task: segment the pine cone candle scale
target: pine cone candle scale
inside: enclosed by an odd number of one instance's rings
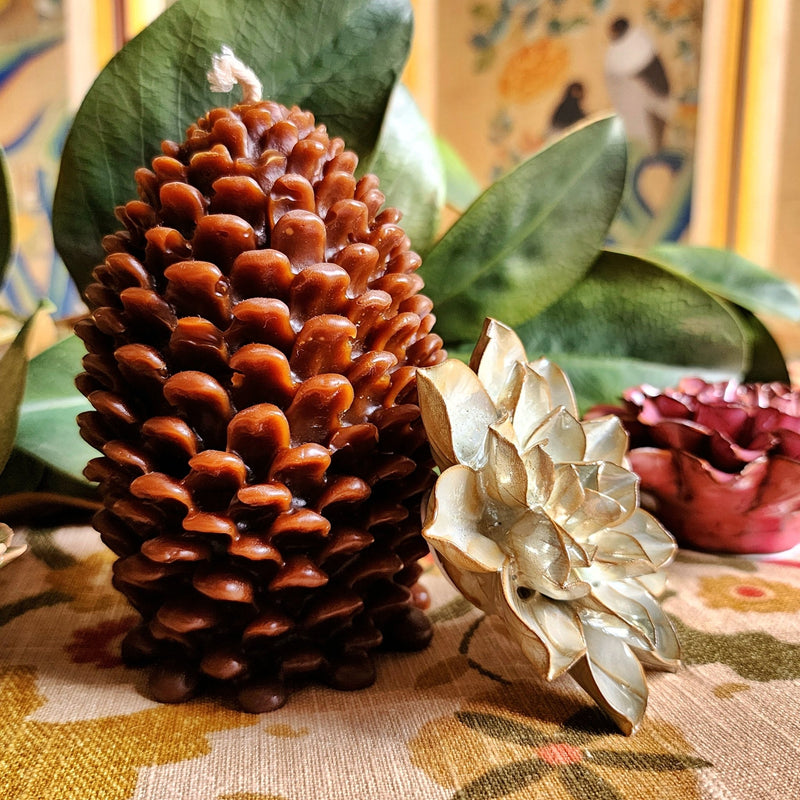
[[[255,712],[278,707],[294,684],[316,678],[341,688],[359,688],[375,680],[371,652],[380,645],[409,650],[426,645],[431,626],[414,601],[425,596],[416,585],[427,546],[420,535],[419,505],[435,474],[417,404],[415,368],[439,363],[445,356],[417,270],[420,262],[372,175],[354,178],[357,159],[309,113],[272,102],[246,102],[232,108],[215,108],[190,128],[184,143],[163,142],[162,154],[135,175],[140,197],[117,210],[125,229],[103,240],[107,256],[86,293],[93,314],[75,328],[89,350],[77,385],[95,407],[78,418],[83,437],[104,454],[88,463],[86,476],[99,482],[105,506],[94,521],[105,543],[118,555],[113,582],[143,617],[122,645],[128,662],[156,664],[149,684],[156,699],[181,702],[199,691],[204,681],[235,687],[242,707]]]

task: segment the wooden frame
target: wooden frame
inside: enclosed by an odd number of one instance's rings
[[[68,50],[68,93],[70,109],[76,109],[100,70],[126,41],[130,39],[169,5],[169,0],[65,0],[65,19]]]
[[[693,195],[692,240],[699,244],[729,247],[763,264],[774,262],[780,220],[779,205],[787,168],[793,168],[782,157],[787,130],[785,123],[790,75],[800,64],[791,58],[790,45],[793,12],[791,0],[705,0],[695,185]]]

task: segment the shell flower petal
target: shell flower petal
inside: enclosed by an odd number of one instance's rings
[[[680,644],[672,624],[654,594],[651,587],[646,585],[646,579],[652,576],[641,576],[637,580],[625,582],[623,591],[636,598],[647,610],[655,627],[656,638],[654,648],[636,653],[642,662],[648,667],[675,672],[681,665]]]
[[[581,482],[576,464],[557,464],[554,469],[554,480],[553,489],[545,507],[548,514],[559,524],[564,525],[569,518],[581,507],[585,500],[585,491]]]
[[[488,427],[500,417],[491,399],[475,374],[468,366],[453,358],[435,366],[417,370],[417,383],[421,414],[435,458],[441,470],[458,463],[476,466],[481,460]]]
[[[522,458],[526,473],[526,502],[531,507],[544,507],[548,505],[552,496],[556,493],[556,477],[558,468],[540,446],[534,446],[523,453]],[[578,478],[574,475],[574,482],[577,486],[576,492],[581,496],[577,501],[576,507],[582,502],[583,496]]]
[[[582,425],[586,438],[585,460],[590,461],[607,461],[617,464],[623,464],[624,458],[628,448],[628,435],[619,418],[613,415],[583,421]]]
[[[516,506],[523,510],[527,508],[528,476],[525,464],[515,444],[503,435],[496,425],[491,425],[488,430],[487,447],[487,468],[482,472],[485,490],[490,498],[512,507]]]
[[[614,500],[624,509],[626,516],[632,514],[638,505],[638,477],[630,471],[616,464],[606,461],[582,464],[577,466],[578,472],[585,488],[593,489]]]
[[[637,631],[648,640],[649,646],[642,647],[634,642],[629,642],[637,652],[638,656],[647,666],[667,671],[675,671],[680,665],[680,649],[675,632],[667,616],[654,596],[644,584],[638,580],[609,583],[600,592],[593,591],[593,598],[605,606],[605,609]]]
[[[488,613],[502,614],[500,610],[502,603],[498,601],[498,591],[499,581],[492,581],[486,580],[487,573],[461,569],[455,562],[446,559],[432,546],[433,558],[445,576],[458,591],[472,604]]]
[[[660,568],[669,564],[673,559],[677,551],[677,546],[675,540],[653,516],[645,511],[638,509],[623,523],[614,526],[614,531],[608,533],[623,533],[632,536],[646,553],[647,557],[655,568]]]
[[[624,590],[625,584],[633,582],[617,581],[594,586],[592,590],[592,598],[600,604],[605,614],[612,616],[623,622],[634,638],[632,642],[638,646],[651,648],[655,647],[656,634],[655,623],[645,607]]]
[[[509,569],[503,571],[503,590],[508,608],[517,619],[511,622],[512,633],[519,639],[534,633],[546,650],[548,661],[546,675],[548,680],[553,680],[573,666],[586,650],[580,618],[573,607],[553,600],[537,592],[521,596],[511,576]],[[503,616],[507,623],[509,616],[506,612]]]
[[[507,400],[518,395],[522,375],[515,369],[516,365],[522,366],[527,364],[525,349],[516,333],[509,327],[493,319],[486,319],[477,345],[470,360],[469,367],[474,371],[496,405],[503,411],[511,411],[513,406],[505,408],[503,400]]]
[[[647,703],[648,692],[644,672],[640,662],[630,647],[621,640],[590,627],[584,627],[584,635],[587,645],[587,656],[573,667],[570,674],[595,701],[615,722],[623,732],[629,735],[637,730],[643,718]]]
[[[649,591],[636,580],[610,583],[593,591],[593,596],[605,604],[610,611],[638,631],[649,640],[649,646],[641,649],[645,656],[640,655],[640,659],[645,660],[648,665],[672,671],[680,666],[680,649],[674,629],[660,605]]]
[[[513,412],[513,423],[518,440],[522,443],[528,443],[531,439],[532,435],[553,408],[549,388],[545,379],[526,363],[523,368],[523,376]]]
[[[562,369],[547,359],[541,358],[530,363],[532,368],[545,379],[550,389],[551,403],[553,408],[563,407],[569,414],[576,418],[579,417],[574,393],[571,383]]]
[[[636,649],[647,649],[651,644],[651,639],[636,628],[632,628],[626,620],[595,597],[591,596],[582,601],[579,611],[579,617],[584,629],[592,628],[600,632],[604,635],[616,638]]]
[[[593,563],[579,574],[590,583],[601,581],[617,580],[626,577],[635,577],[653,572],[656,568],[641,543],[635,537],[623,532],[611,530],[604,530],[590,537],[587,543],[594,546]]]
[[[513,554],[511,561],[514,569],[511,579],[521,589],[539,591],[554,599],[562,600],[580,597],[588,593],[590,587],[572,572],[576,554],[584,564],[585,552],[578,549],[570,537],[543,512],[536,510],[530,510],[516,521],[508,530],[507,545]]]
[[[580,508],[565,522],[564,526],[576,540],[583,541],[591,535],[604,530],[624,520],[628,515],[624,508],[615,500],[594,490],[586,489],[584,501]]]
[[[500,570],[507,557],[494,541],[483,533],[492,523],[483,499],[477,474],[469,467],[457,465],[446,470],[439,478],[432,493],[423,530],[424,537],[434,546],[444,559],[455,564],[462,570],[492,573]]]
[[[555,462],[564,462],[585,461],[586,438],[583,429],[577,419],[562,407],[558,407],[548,414],[528,438],[520,443],[526,450],[534,445],[539,444]]]

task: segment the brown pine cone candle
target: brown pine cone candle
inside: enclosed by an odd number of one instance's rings
[[[104,454],[88,463],[85,475],[99,483],[105,506],[94,519],[105,543],[117,554],[113,581],[143,619],[124,639],[123,655],[130,664],[153,664],[149,686],[156,700],[183,702],[205,687],[233,687],[243,708],[258,712],[281,706],[292,687],[314,679],[347,690],[374,682],[373,649],[418,649],[428,644],[432,628],[421,609],[426,595],[417,584],[427,547],[420,534],[420,501],[435,478],[417,403],[415,368],[440,363],[444,356],[417,270],[421,261],[398,222],[401,213],[384,205],[376,176],[353,177],[357,158],[307,112],[270,102],[244,102],[233,108],[216,108],[190,127],[185,143],[163,142],[161,155],[135,174],[140,198],[116,210],[125,229],[103,240],[107,256],[86,293],[93,313],[75,329],[89,350],[77,385],[96,409],[78,417],[83,437]]]

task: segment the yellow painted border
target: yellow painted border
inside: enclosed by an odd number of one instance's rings
[[[438,0],[411,0],[414,16],[414,32],[409,59],[402,77],[402,82],[408,87],[421,111],[431,125],[435,127],[436,115],[438,108],[436,65],[437,58],[438,10]]]
[[[120,4],[112,0],[64,0],[66,29],[68,72],[68,97],[70,109],[77,108],[96,76],[114,55],[123,31],[125,40],[132,38],[165,9],[169,0],[129,0]],[[116,16],[119,9],[123,10],[124,20],[119,21]]]
[[[126,36],[128,39],[132,38],[137,34],[153,20],[164,10],[166,5],[165,0],[127,0],[125,11],[125,26]]]
[[[770,263],[774,256],[775,221],[780,169],[782,126],[789,38],[789,23],[792,0],[749,0],[746,76],[743,94],[741,148],[739,170],[739,189],[737,198],[734,246],[736,250],[765,265]]]
[[[94,0],[94,37],[95,63],[98,73],[115,53],[115,4],[109,0]]]
[[[745,0],[706,0],[704,8],[699,99],[698,133],[695,155],[695,178],[691,230],[691,238],[695,243],[723,247],[732,245],[738,155],[737,138],[744,35]]]

